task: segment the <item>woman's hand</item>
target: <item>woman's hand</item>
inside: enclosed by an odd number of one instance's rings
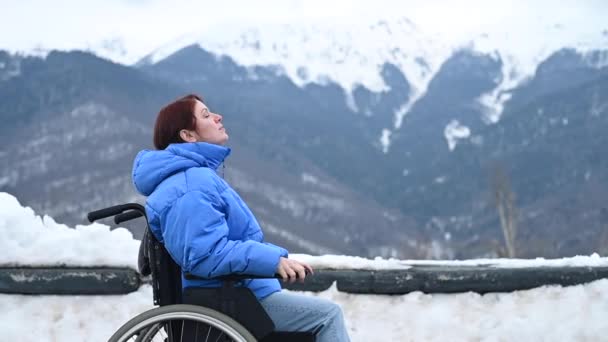
[[[280,261],[278,265],[275,273],[281,276],[283,281],[289,281],[291,284],[297,280],[303,282],[307,274],[314,274],[313,270],[311,266],[305,263],[290,259],[282,257],[280,257]]]

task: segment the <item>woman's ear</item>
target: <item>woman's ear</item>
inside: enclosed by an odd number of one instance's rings
[[[192,131],[186,129],[182,129],[179,133],[181,139],[185,142],[196,142],[197,140],[195,136]]]

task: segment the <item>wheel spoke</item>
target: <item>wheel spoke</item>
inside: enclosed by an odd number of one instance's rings
[[[195,330],[194,341],[198,341],[198,335],[199,325],[201,324],[197,323],[196,324]]]
[[[194,342],[207,341],[224,342],[228,341],[237,342],[248,342],[255,341],[254,337],[241,325],[233,319],[219,312],[204,307],[179,304],[156,308],[145,312],[132,319],[124,325],[110,338],[109,342]],[[208,330],[205,335],[204,329]]]
[[[210,325],[197,322],[192,322],[184,320],[173,320],[163,323],[157,323],[149,327],[143,328],[133,336],[129,338],[126,342],[161,342],[172,341],[179,332],[179,342],[196,342],[203,341],[198,336],[204,337],[205,342],[229,342],[236,341],[231,338],[223,331]],[[206,335],[201,329],[206,326],[207,330]]]
[[[209,340],[210,335],[212,327],[210,325],[208,328],[207,335],[205,339],[205,342],[208,342]]]

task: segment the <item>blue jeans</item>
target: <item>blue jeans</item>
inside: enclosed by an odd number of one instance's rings
[[[261,304],[264,308],[274,323],[277,331],[305,332],[310,331],[317,331],[317,342],[349,342],[350,340],[346,330],[342,310],[338,305],[328,300],[315,297],[283,292],[276,292],[261,300]]]

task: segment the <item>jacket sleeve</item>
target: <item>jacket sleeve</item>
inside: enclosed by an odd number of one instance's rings
[[[228,234],[229,230],[223,213],[212,204],[219,203],[219,199],[209,194],[199,191],[190,191],[181,196],[165,214],[161,226],[165,246],[174,259],[179,263],[183,271],[199,276],[210,278],[228,274],[246,274],[273,277],[281,256],[287,256],[286,250],[276,246],[251,240],[244,241],[228,240]]]
[[[264,244],[272,247],[277,248],[281,251],[281,256],[287,258],[288,258],[289,253],[285,248],[278,246],[275,245],[271,243],[267,242],[261,242]]]

